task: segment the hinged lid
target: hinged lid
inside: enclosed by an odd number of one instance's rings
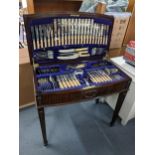
[[[24,15],[24,20],[26,31],[27,40],[29,52],[30,60],[32,64],[33,61],[40,64],[49,63],[57,63],[69,61],[87,60],[90,59],[102,59],[106,54],[109,48],[110,40],[112,31],[113,21],[113,17],[111,16],[96,14],[89,13],[69,12],[64,13],[51,13]]]

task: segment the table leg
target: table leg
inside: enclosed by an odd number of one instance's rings
[[[42,133],[44,144],[44,146],[47,146],[48,144],[46,133],[46,128],[45,117],[44,108],[38,108],[38,112],[40,123]]]
[[[96,104],[99,104],[100,102],[99,98],[96,99]]]
[[[120,93],[118,97],[116,105],[114,110],[112,119],[110,125],[113,126],[118,116],[118,114],[122,106],[122,105],[127,93],[127,91],[124,91]]]

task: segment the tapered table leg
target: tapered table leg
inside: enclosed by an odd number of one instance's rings
[[[100,102],[99,98],[96,99],[96,104],[99,104]]]
[[[112,119],[110,125],[113,126],[118,116],[118,114],[122,106],[124,100],[127,93],[127,91],[123,91],[125,92],[121,92],[118,97],[117,101],[113,114]]]
[[[40,123],[42,133],[44,145],[45,146],[49,145],[48,144],[46,133],[46,128],[45,117],[44,108],[38,108],[38,112]]]

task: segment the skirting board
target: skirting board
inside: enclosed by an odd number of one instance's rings
[[[21,109],[29,107],[35,105],[35,102],[30,102],[30,103],[23,105],[19,106],[20,111]]]

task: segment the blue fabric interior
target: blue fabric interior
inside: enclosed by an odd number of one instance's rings
[[[88,51],[90,55],[89,57],[93,57],[93,55],[91,55],[92,49],[93,48],[103,48],[103,51],[101,55],[99,56],[104,57],[106,54],[107,48],[105,45],[101,45],[93,44],[95,45],[90,44],[92,45],[88,44],[84,44],[86,45],[69,45],[61,46],[49,47],[45,49],[40,49],[34,50],[33,55],[34,61],[38,63],[46,63],[47,61],[50,62],[57,61],[61,61],[57,59],[57,57],[59,54],[58,50],[61,49],[67,49],[78,48],[82,48],[87,47],[88,49]],[[47,50],[51,50],[54,51],[54,59],[39,59],[36,57],[36,53],[47,51]]]
[[[81,86],[63,89],[63,90],[64,90],[81,89],[85,87],[86,87],[86,83],[85,85],[83,78],[87,76],[87,72],[90,71],[102,69],[103,71],[106,68],[116,68],[116,66],[115,66],[111,63],[107,61],[103,61],[99,60],[100,61],[91,61],[85,62],[86,65],[84,69],[83,67],[83,75],[78,75],[76,76],[79,80],[81,84]],[[36,77],[37,79],[42,78],[46,78],[48,77],[49,79],[49,76],[53,76],[54,77],[58,75],[73,73],[76,70],[74,69],[67,69],[67,65],[69,64],[58,64],[56,65],[41,66],[37,68],[42,69],[43,69],[55,67],[59,67],[59,72],[53,73],[41,74],[37,74]],[[110,83],[114,83],[122,80],[127,76],[124,73],[119,70],[117,73],[110,74],[110,76],[119,75],[120,75],[120,79],[114,79],[111,81],[96,83],[92,83],[94,82],[89,81],[90,86],[99,86],[103,84],[105,85]],[[108,64],[104,66],[95,67],[92,67],[93,64],[96,64],[101,62],[104,62]],[[54,92],[58,91],[62,91],[62,89],[58,88],[57,88],[53,90],[46,90],[43,92],[50,92],[54,91]],[[39,84],[37,90],[41,91],[41,87],[39,87]]]
[[[80,16],[81,17],[74,16],[70,16],[64,17],[58,16],[60,17],[46,17],[32,20],[29,25],[30,26],[38,25],[43,24],[48,24],[53,22],[53,19],[61,19],[66,18],[71,19],[75,18],[78,19],[76,18],[85,19],[90,19],[90,17],[86,17],[82,16],[84,17]],[[109,25],[112,25],[112,21],[108,19],[106,19],[95,17],[97,18],[93,18],[95,22]]]
[[[60,72],[41,74],[37,74],[36,77],[37,79],[51,76],[54,77],[58,75],[65,74],[73,73],[76,70],[74,69],[67,69],[68,61],[69,60],[63,60],[63,64],[51,65],[48,64],[58,62],[62,62],[62,60],[59,60],[58,61],[57,56],[59,56],[59,50],[62,49],[82,48],[87,47],[88,49],[89,56],[85,58],[86,57],[82,58],[86,60],[88,59],[92,60],[95,56],[99,56],[99,58],[101,60],[96,61],[87,61],[86,64],[85,68],[83,68],[83,74],[81,75],[76,75],[81,84],[81,86],[74,88],[67,88],[63,90],[76,89],[80,89],[86,87],[86,85],[84,81],[84,79],[87,75],[87,72],[90,70],[96,70],[100,69],[104,70],[106,66],[106,68],[116,68],[115,66],[108,62],[107,63],[106,65],[102,66],[94,67],[93,64],[98,63],[99,63],[104,56],[105,56],[107,51],[108,51],[109,44],[105,45],[91,44],[80,44],[76,45],[69,45],[49,47],[42,49],[44,48],[33,50],[33,54],[32,54],[34,62],[35,62],[42,65],[39,67],[38,68],[42,70],[43,69],[54,67],[58,67]],[[108,41],[109,43],[111,33],[112,31],[112,25],[113,23],[111,19],[98,17],[82,17],[72,16],[62,17],[58,16],[60,17],[45,17],[31,20],[30,25],[29,23],[30,30],[32,26],[46,24],[52,24],[54,20],[54,19],[58,19],[65,18],[63,19],[69,18],[74,19],[72,18],[89,19],[94,19],[94,22],[110,26],[108,30],[109,31],[104,34],[108,35]],[[119,79],[113,79],[112,81],[97,83],[97,84],[90,81],[90,86],[98,86],[102,84],[107,85],[105,84],[114,83],[118,81],[118,80]],[[102,48],[102,52],[94,55],[92,53],[92,49],[94,48]],[[53,52],[53,59],[48,59],[47,56],[47,52],[48,50],[52,50]],[[45,54],[46,58],[38,58],[37,55],[39,52],[43,52]],[[117,75],[120,75],[121,78],[119,80],[122,80],[123,80],[125,75],[121,72],[117,72]],[[62,89],[56,88],[53,90],[46,90],[43,92],[59,91]],[[40,91],[41,91],[41,89],[38,85],[37,89]],[[81,58],[76,58],[79,60],[81,60]],[[44,65],[47,64],[49,65]]]
[[[42,48],[33,51],[33,57],[35,62],[39,63],[43,63],[49,61],[47,62],[59,61],[58,59],[57,61],[58,51],[59,49],[63,49],[78,48],[87,47],[89,48],[89,52],[90,56],[88,57],[93,57],[93,55],[91,55],[91,49],[95,47],[98,48],[103,48],[103,53],[99,55],[102,57],[104,57],[105,56],[108,49],[108,46],[110,45],[106,45],[90,44],[82,44],[78,45],[68,45],[62,46],[48,47],[44,49],[40,49]],[[59,18],[57,19],[66,18],[74,18],[78,19],[76,18],[85,19],[90,19],[90,17],[80,17],[82,16],[78,17],[70,16],[64,17],[58,16],[60,17],[48,17],[44,18],[34,19],[30,22],[29,27],[31,30],[31,26],[46,24],[50,24],[53,23],[53,20]],[[49,59],[51,60],[47,59],[48,60],[42,59],[37,59],[36,57],[36,53],[44,51],[48,51],[46,50],[53,50],[54,52],[54,59]],[[102,24],[109,25],[109,26],[113,24],[111,20],[106,18],[101,18],[97,17],[95,18],[91,18],[94,19],[94,22]],[[112,28],[109,28],[108,34],[106,31],[105,35],[108,35],[108,38],[110,38],[110,35],[112,31]]]

